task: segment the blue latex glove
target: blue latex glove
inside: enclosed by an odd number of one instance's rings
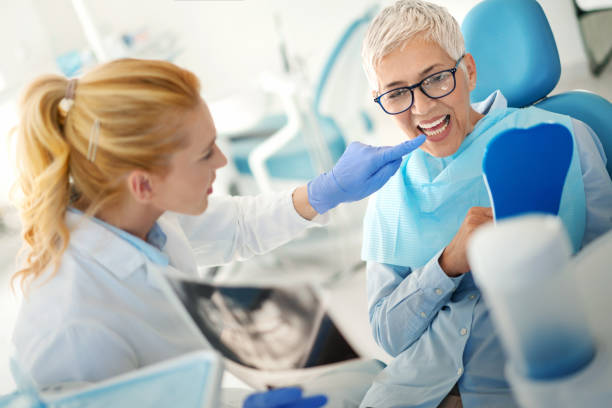
[[[375,147],[356,142],[351,143],[333,168],[329,171],[320,175],[308,183],[308,199],[312,207],[320,214],[325,212],[343,202],[358,201],[368,196],[381,188],[398,169],[404,156],[420,146],[427,138],[422,134],[414,139],[395,146]]]
[[[324,406],[327,402],[327,398],[323,395],[319,395],[307,397],[302,397],[302,390],[297,387],[289,387],[285,388],[280,388],[265,392],[252,394],[244,401],[243,408],[316,408]]]

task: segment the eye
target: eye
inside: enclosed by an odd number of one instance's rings
[[[404,96],[410,92],[408,88],[399,88],[388,92],[385,96],[386,99],[391,99],[400,98]]]
[[[210,158],[213,154],[214,148],[211,148],[198,160],[203,161],[204,161]]]
[[[423,85],[426,87],[430,86],[434,86],[444,82],[449,78],[450,74],[450,73],[445,71],[445,72],[438,73],[433,75],[429,77],[423,81]]]

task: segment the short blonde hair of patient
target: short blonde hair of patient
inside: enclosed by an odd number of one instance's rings
[[[400,0],[381,11],[370,24],[364,39],[362,49],[362,60],[365,73],[372,90],[379,92],[375,69],[384,57],[398,48],[403,46],[407,41],[420,36],[424,39],[435,42],[452,58],[458,60],[465,52],[464,39],[457,21],[445,8],[426,1],[416,0]]]
[[[17,271],[12,278],[12,283],[18,280],[23,291],[49,267],[53,268],[47,276],[52,277],[59,267],[62,255],[69,243],[70,233],[64,220],[68,206],[79,208],[94,216],[99,209],[119,203],[128,192],[124,181],[132,170],[140,169],[157,174],[167,171],[171,155],[184,146],[185,141],[177,132],[184,114],[197,107],[201,103],[199,79],[192,73],[166,61],[122,59],[100,65],[77,80],[72,106],[65,112],[59,102],[66,96],[69,80],[60,75],[44,75],[27,86],[21,98],[19,123],[13,133],[17,138],[17,182],[12,195],[20,214],[24,242]],[[88,159],[88,150],[93,126],[98,122],[97,152],[93,161]]]

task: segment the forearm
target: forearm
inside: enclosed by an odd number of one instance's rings
[[[390,276],[396,275],[371,294],[372,301],[369,308],[370,321],[375,341],[391,355],[396,356],[418,339],[436,317],[439,311],[448,301],[462,278],[449,278],[440,268],[438,262],[438,254],[423,267],[415,269],[403,278],[390,266],[374,263],[368,263],[368,280],[377,274]]]
[[[239,198],[237,234],[235,238],[234,260],[244,260],[256,255],[264,254],[300,236],[308,228],[322,224],[307,220],[298,213],[293,204],[293,193],[284,192],[271,195],[266,199],[262,196]]]

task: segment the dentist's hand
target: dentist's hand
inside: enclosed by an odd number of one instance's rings
[[[318,214],[322,214],[341,203],[360,200],[380,189],[397,170],[401,163],[402,157],[420,146],[426,140],[425,135],[420,135],[414,139],[395,146],[375,147],[356,142],[351,143],[335,165],[330,171],[320,175],[308,183],[308,201]]]
[[[309,397],[303,397],[301,388],[295,387],[288,387],[276,389],[270,391],[252,394],[244,401],[243,408],[316,408],[324,406],[327,402],[327,398],[323,395],[317,395]]]

